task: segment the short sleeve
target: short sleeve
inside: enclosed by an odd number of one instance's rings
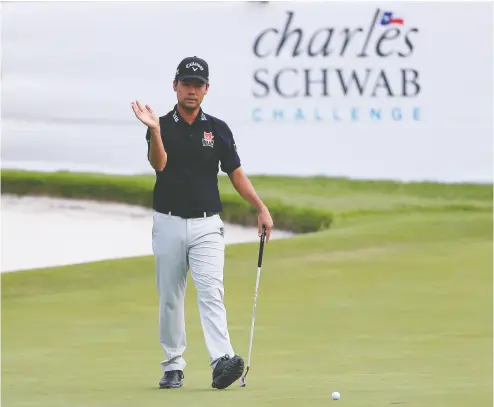
[[[241,164],[236,145],[232,132],[226,124],[223,126],[221,126],[223,132],[220,134],[221,140],[221,144],[220,159],[221,169],[224,173],[229,174],[236,169],[240,167]]]

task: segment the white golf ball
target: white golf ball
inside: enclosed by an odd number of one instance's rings
[[[339,400],[340,398],[340,393],[338,392],[333,392],[332,395],[332,399],[335,400]]]

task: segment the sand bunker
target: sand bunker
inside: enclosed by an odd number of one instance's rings
[[[141,207],[122,204],[99,203],[91,201],[38,197],[20,197],[9,195],[1,195],[1,271],[6,272],[103,260],[152,254],[151,239],[152,211]],[[225,238],[227,244],[258,241],[257,227],[245,227],[225,223]],[[273,230],[272,239],[286,238],[294,235],[289,232]]]

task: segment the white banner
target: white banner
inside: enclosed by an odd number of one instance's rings
[[[176,102],[172,86],[173,75],[182,57],[197,55],[210,63],[211,87],[203,105],[205,111],[228,122],[234,133],[244,168],[249,174],[318,175],[387,179],[492,182],[493,95],[493,52],[492,3],[345,3],[230,2],[179,3],[155,2],[104,3],[3,3],[2,9],[2,159],[4,167],[87,169],[117,172],[152,172],[145,158],[145,128],[134,117],[129,103],[136,99],[151,105],[161,116],[167,113]]]

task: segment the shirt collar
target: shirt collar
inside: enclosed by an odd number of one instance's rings
[[[173,114],[172,115],[173,119],[176,123],[181,122],[185,122],[185,121],[180,114],[177,108],[177,105],[175,105],[173,110]],[[207,117],[203,111],[201,107],[199,111],[199,112],[193,124],[197,122],[198,121],[207,121]]]

